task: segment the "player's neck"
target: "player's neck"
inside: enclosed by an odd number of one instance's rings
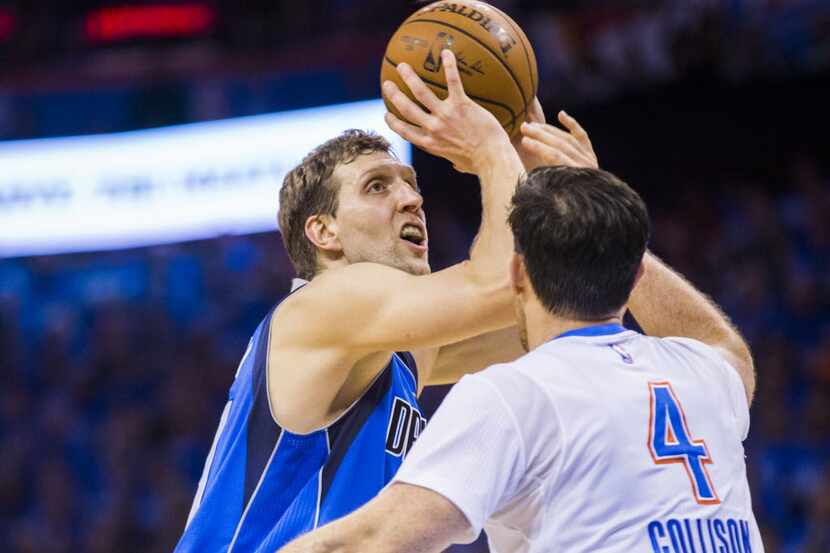
[[[592,326],[608,324],[622,324],[622,313],[611,317],[597,320],[582,320],[572,319],[551,315],[539,302],[529,302],[525,307],[525,315],[527,324],[528,346],[532,350],[546,342],[566,332]]]

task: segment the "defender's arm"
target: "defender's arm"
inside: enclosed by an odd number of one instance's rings
[[[632,293],[628,306],[635,318],[646,333],[658,337],[681,336],[695,339],[708,345],[719,352],[737,371],[744,385],[748,403],[751,403],[755,387],[755,369],[750,350],[741,335],[715,303],[647,250],[644,258],[645,272]]]
[[[279,553],[430,553],[442,551],[460,539],[469,528],[469,524],[461,511],[451,502],[436,492],[417,486],[395,482],[361,509],[298,539],[281,549]]]
[[[755,375],[754,366],[749,348],[741,336],[718,306],[683,278],[647,251],[644,259],[645,274],[633,291],[628,306],[632,313],[645,332],[657,337],[674,336],[684,336],[698,340],[717,350],[737,371],[743,383],[748,401],[751,402],[755,387]],[[549,125],[525,125],[522,129],[523,136],[522,143],[543,163],[598,167],[588,134],[569,116],[562,111],[559,115],[560,122],[571,130],[571,136]]]

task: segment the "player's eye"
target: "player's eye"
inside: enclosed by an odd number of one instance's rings
[[[376,193],[383,192],[386,188],[386,184],[382,181],[378,180],[374,180],[369,183],[367,187],[367,191],[371,193]]]

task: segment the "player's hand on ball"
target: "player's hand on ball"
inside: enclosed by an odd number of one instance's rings
[[[495,117],[488,111],[477,104],[466,95],[457,67],[455,55],[449,50],[444,50],[441,54],[448,90],[448,97],[443,101],[426,85],[410,66],[404,63],[398,65],[397,69],[401,77],[423,108],[411,100],[391,81],[383,82],[383,94],[411,124],[403,121],[391,113],[386,113],[386,121],[390,128],[406,140],[426,151],[449,160],[458,171],[478,174],[485,168],[492,153],[503,147],[510,147],[509,137]]]
[[[523,134],[520,132],[515,135],[511,141],[521,160],[526,171],[528,172],[535,168],[546,164],[544,159],[530,150],[526,147],[522,145]],[[546,117],[538,98],[534,98],[529,107],[527,113],[527,121],[530,123],[536,123],[544,125],[546,122]]]
[[[533,122],[523,124],[521,128],[521,148],[531,155],[532,162],[536,164],[532,167],[526,166],[526,170],[530,171],[537,166],[544,165],[560,165],[578,167],[598,168],[598,160],[588,135],[578,122],[564,111],[560,111],[558,115],[559,122],[566,128],[567,132],[552,125]]]

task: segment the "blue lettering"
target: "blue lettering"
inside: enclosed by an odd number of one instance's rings
[[[728,543],[726,537],[726,529],[723,521],[719,519],[714,519],[714,525],[715,533],[722,545],[719,547],[718,551],[721,553],[728,553],[729,549]]]
[[[688,553],[683,536],[681,523],[675,519],[670,519],[667,524],[668,531],[675,553]]]
[[[711,548],[713,553],[716,553],[717,551],[715,544],[712,525],[712,521],[711,520],[707,520],[708,531],[709,535]]]
[[[647,529],[653,553],[753,553],[752,542],[754,536],[750,521],[731,518],[714,518],[710,519],[700,518],[669,518],[662,521],[654,520],[648,524]]]
[[[705,542],[702,529],[702,524],[703,520],[701,519],[697,519],[697,525],[698,535],[702,550],[702,553],[707,553],[707,548],[706,550]]]
[[[743,553],[740,548],[739,541],[739,534],[738,525],[735,520],[730,518],[727,522],[727,526],[731,545],[733,553]]]
[[[752,553],[749,525],[747,521],[743,520],[740,521],[741,538],[744,553]]]
[[[663,546],[661,547],[658,543],[658,533],[660,538],[665,537],[665,532],[662,525],[659,521],[652,521],[648,526],[648,531],[654,553],[670,553],[668,547]]]
[[[690,525],[689,519],[684,519],[684,523],[686,531],[686,535],[691,553],[696,553],[696,549],[694,545],[694,541],[693,536]]]

